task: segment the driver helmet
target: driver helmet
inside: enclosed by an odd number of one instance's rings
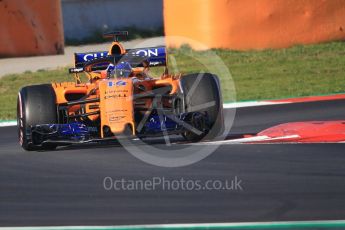
[[[114,74],[116,77],[117,78],[127,78],[131,75],[132,71],[132,69],[131,65],[127,62],[121,62],[116,65],[115,64],[114,70]]]
[[[127,62],[121,62],[116,65],[110,64],[106,69],[108,77],[124,78],[128,78],[132,72],[132,68],[130,64]]]

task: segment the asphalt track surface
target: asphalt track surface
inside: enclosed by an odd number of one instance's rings
[[[166,168],[149,165],[137,159],[120,146],[114,145],[101,146],[97,145],[62,148],[58,151],[44,152],[25,152],[18,147],[15,127],[0,128],[0,226],[79,225],[107,225],[181,223],[300,220],[316,220],[345,219],[345,153],[343,144],[316,144],[224,145],[211,155],[203,160],[190,166],[175,168]],[[232,134],[243,133],[254,133],[283,122],[310,120],[331,120],[344,119],[345,111],[345,100],[255,107],[238,109]],[[103,179],[108,176],[117,179],[147,180],[153,177],[164,177],[171,180],[177,180],[181,178],[205,181],[209,179],[227,180],[237,176],[241,181],[243,190],[191,191],[170,191],[159,189],[152,191],[108,191],[103,188]]]

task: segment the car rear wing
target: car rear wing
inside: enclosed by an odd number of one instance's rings
[[[151,67],[162,66],[166,66],[167,60],[166,48],[164,46],[160,47],[143,48],[133,49],[128,49],[125,54],[119,55],[109,55],[107,51],[94,52],[82,53],[74,53],[74,60],[75,68],[70,69],[70,72],[74,73],[79,72],[83,72],[83,68],[85,64],[89,63],[94,60],[98,59],[102,59],[108,57],[113,57],[114,63],[115,64],[119,62],[124,61],[128,62],[134,67],[139,67],[143,66],[143,63],[147,63],[147,65]]]

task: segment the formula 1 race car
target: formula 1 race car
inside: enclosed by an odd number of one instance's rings
[[[177,134],[183,136],[187,141],[197,142],[204,138],[212,139],[222,134],[224,125],[222,102],[218,77],[209,73],[204,73],[183,75],[169,74],[167,68],[167,56],[165,47],[160,47],[133,49],[126,50],[118,40],[119,36],[126,36],[128,31],[119,31],[105,34],[105,36],[114,38],[109,51],[82,53],[74,53],[75,66],[68,71],[75,76],[75,82],[67,82],[27,86],[22,88],[18,94],[17,109],[18,132],[20,145],[26,150],[47,150],[54,149],[60,145],[67,145],[75,143],[96,142],[111,139],[116,139],[122,135],[143,138]],[[154,78],[149,75],[149,67],[164,66],[164,71],[159,78]],[[83,83],[80,78],[81,72],[88,77],[88,81]]]

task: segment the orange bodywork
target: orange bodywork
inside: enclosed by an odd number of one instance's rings
[[[101,126],[104,127],[109,127],[112,133],[120,133],[124,132],[126,127],[129,125],[132,127],[132,130],[135,130],[134,117],[134,104],[131,95],[133,95],[133,83],[131,79],[123,79],[121,80],[114,80],[104,81],[100,82],[99,86],[100,96]],[[117,85],[118,82],[122,83],[124,85]],[[104,128],[102,130],[102,137],[104,136],[103,131]]]
[[[86,114],[90,114],[82,118],[95,122],[100,121],[100,138],[107,137],[103,130],[108,129],[114,134],[119,134],[124,132],[129,126],[134,136],[136,133],[136,127],[134,115],[134,110],[137,103],[146,108],[150,107],[152,103],[152,98],[143,97],[139,102],[135,100],[134,95],[146,94],[155,89],[162,87],[169,87],[169,94],[175,94],[179,92],[179,76],[164,74],[159,78],[148,78],[147,69],[143,68],[132,68],[132,75],[128,78],[107,78],[106,70],[85,72],[89,80],[87,83],[81,83],[78,75],[76,74],[76,82],[51,83],[56,94],[56,101],[57,105],[64,105],[71,101],[99,99],[99,101],[90,103],[73,105],[68,107],[68,116],[72,117],[81,113]],[[126,51],[119,42],[113,42],[109,51],[110,54],[115,47],[123,55]],[[140,91],[139,88],[144,88],[144,91]]]
[[[100,119],[101,123],[101,137],[104,137],[103,128],[108,126],[113,133],[123,133],[128,125],[130,125],[134,136],[136,127],[134,119],[134,101],[133,96],[135,92],[135,88],[139,85],[144,86],[146,90],[145,93],[155,88],[171,86],[170,94],[174,94],[178,92],[179,88],[179,76],[165,75],[159,79],[154,79],[133,83],[132,78],[122,79],[101,79],[93,83],[83,83],[79,84],[73,82],[55,83],[52,84],[56,94],[57,105],[69,102],[68,97],[75,98],[75,97],[69,95],[88,95],[92,90],[97,89],[95,94],[86,98],[89,99],[99,98],[100,102],[90,103],[83,107],[85,113],[91,113],[99,111],[99,114],[86,116],[87,118],[93,121]],[[70,117],[76,115],[80,112],[82,105],[74,105],[69,108],[68,112]],[[152,99],[144,99],[143,104],[145,107],[149,107],[152,103]],[[116,85],[118,82],[125,82],[125,85]]]

